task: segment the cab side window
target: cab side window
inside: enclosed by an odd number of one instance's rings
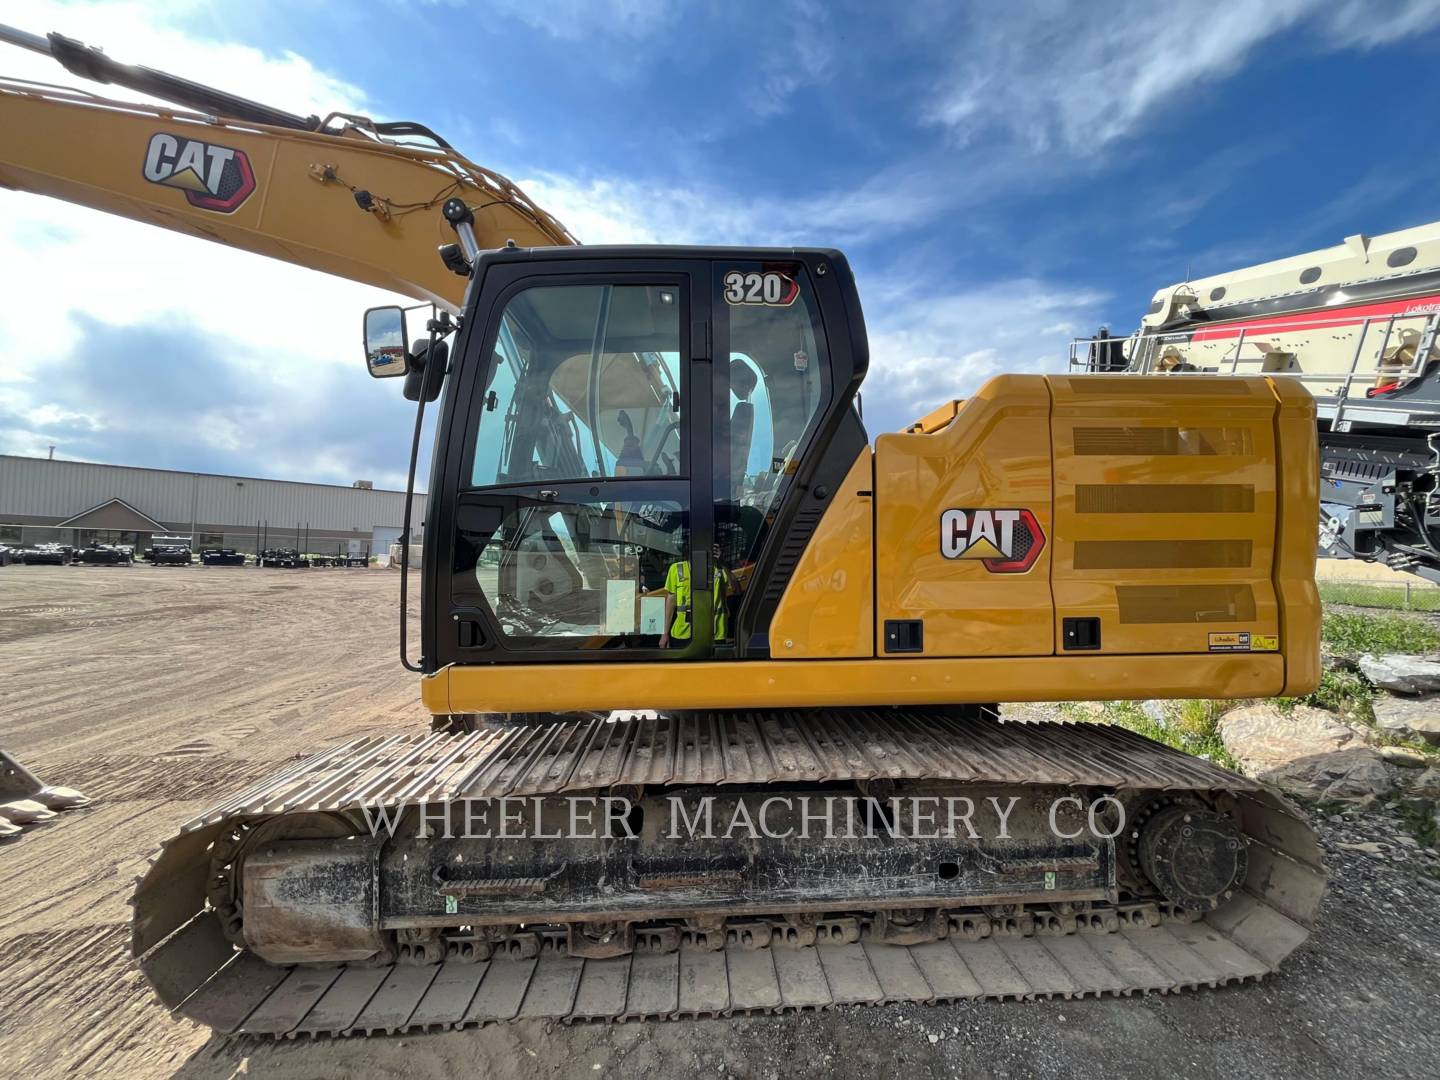
[[[715,399],[725,407],[716,409],[714,449],[715,562],[728,618],[717,640],[727,638],[777,508],[789,488],[800,459],[829,398],[828,361],[824,334],[811,284],[801,268],[748,264],[728,269],[718,284],[717,317],[728,320],[729,363],[715,363]]]

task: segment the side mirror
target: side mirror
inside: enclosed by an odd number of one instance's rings
[[[368,370],[372,377],[384,378],[407,375],[409,369],[409,359],[403,310],[398,305],[368,309],[364,318],[364,343]]]

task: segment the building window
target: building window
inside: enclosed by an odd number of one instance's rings
[[[196,544],[200,549],[224,547],[224,536],[220,533],[200,533],[196,540]]]
[[[22,527],[17,525],[0,525],[0,543],[19,543],[22,539]]]

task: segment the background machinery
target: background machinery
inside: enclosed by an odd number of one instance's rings
[[[156,566],[192,565],[193,559],[191,538],[186,536],[154,536],[150,545],[143,554],[144,560]]]
[[[424,534],[421,659],[412,663],[435,728],[332,745],[181,826],[136,887],[132,950],[164,1003],[219,1030],[277,1034],[423,1029],[535,1016],[598,1020],[812,1007],[838,1003],[1166,990],[1263,977],[1308,935],[1325,882],[1305,818],[1267,787],[1107,725],[998,723],[993,701],[1304,694],[1320,674],[1312,539],[1317,495],[1314,401],[1295,381],[1263,376],[1211,382],[1009,374],[872,445],[853,404],[869,358],[860,301],[845,256],[828,249],[583,247],[504,179],[467,162],[426,129],[344,116],[310,121],[104,58],[71,41],[8,34],[82,72],[204,109],[201,116],[0,82],[0,180],[399,290],[442,307],[415,342],[398,307],[366,313],[370,373],[401,378],[418,411],[440,401]],[[434,149],[396,145],[422,134]]]
[[[1102,337],[1077,341],[1071,350],[1071,370],[1233,375],[1274,374],[1302,382],[1317,398],[1322,481],[1319,553],[1330,558],[1364,558],[1440,582],[1440,504],[1435,501],[1440,468],[1440,341],[1440,222],[1377,236],[1354,235],[1337,246],[1162,288],[1155,295],[1139,329],[1127,339]]]

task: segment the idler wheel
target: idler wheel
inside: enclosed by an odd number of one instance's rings
[[[1165,898],[1183,908],[1193,911],[1212,910],[1244,883],[1249,868],[1245,837],[1232,820],[1221,814],[1193,806],[1175,805],[1160,811],[1146,822],[1139,837],[1138,852],[1141,867],[1146,877]]]

